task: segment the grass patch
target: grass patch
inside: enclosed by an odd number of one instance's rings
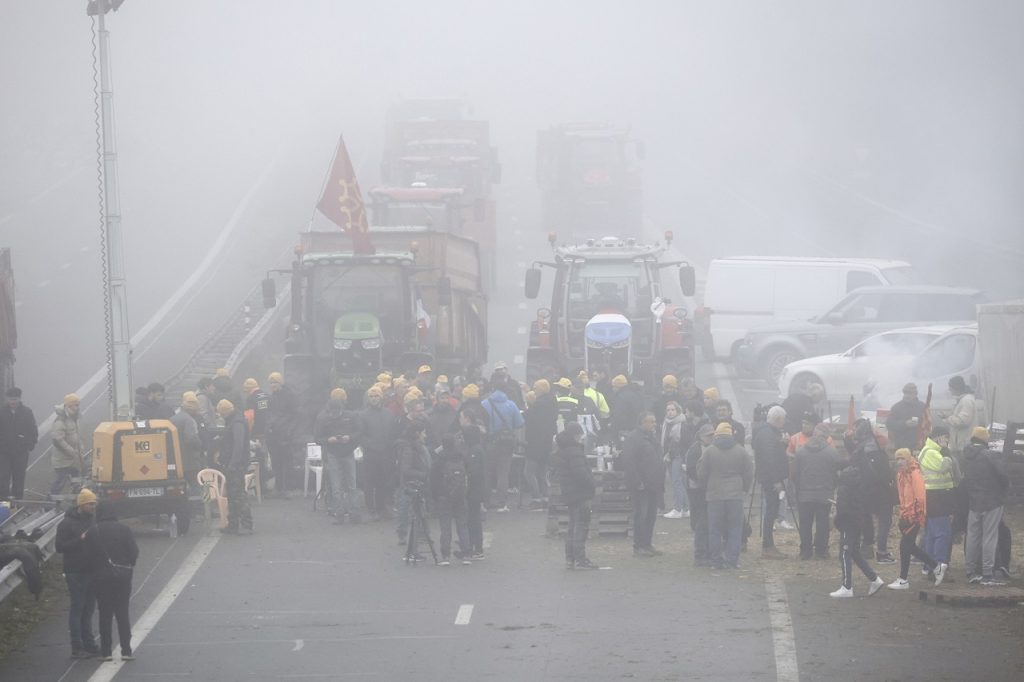
[[[43,565],[43,590],[38,601],[28,591],[24,583],[8,596],[0,605],[0,661],[4,660],[13,652],[23,650],[29,637],[36,626],[51,616],[67,609],[68,599],[66,584],[62,572],[62,562],[60,557],[55,556]]]

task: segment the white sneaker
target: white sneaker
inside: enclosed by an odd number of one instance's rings
[[[852,598],[854,595],[852,588],[847,588],[842,586],[837,590],[830,593],[830,597],[835,598]]]
[[[897,590],[909,590],[909,581],[905,579],[898,578],[886,586],[890,589]]]
[[[494,510],[498,513],[503,513],[508,512],[510,511],[508,506],[506,505]]]
[[[928,568],[926,567],[922,567],[921,571],[922,575],[927,576],[928,576],[930,572]]]
[[[935,581],[935,586],[939,586],[943,581],[948,565],[944,563],[939,563],[934,571]]]
[[[882,588],[885,582],[880,577],[876,577],[876,579],[871,583],[869,587],[868,596],[874,595],[878,590]]]
[[[796,527],[786,520],[782,520],[777,523],[779,529],[786,530],[794,530]]]
[[[681,511],[673,509],[663,515],[663,518],[670,519],[679,519],[684,517]]]

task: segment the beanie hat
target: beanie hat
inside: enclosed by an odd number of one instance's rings
[[[903,459],[905,460],[909,460],[913,458],[911,451],[907,448],[900,448],[895,451],[894,455],[897,460]]]
[[[16,387],[12,387],[7,389],[5,393],[6,397],[11,398],[22,398],[22,389]]]
[[[431,367],[425,364],[420,366],[418,370],[418,374],[420,374],[429,373],[433,371]]]
[[[612,380],[612,384],[613,388],[620,388],[625,387],[628,383],[628,379],[624,375],[620,374],[615,376]]]
[[[732,426],[727,422],[720,422],[715,429],[714,434],[717,436],[721,435],[726,436],[733,436],[733,431]]]
[[[471,383],[463,387],[462,394],[463,398],[479,399],[480,395],[479,387],[475,384]]]
[[[978,440],[983,442],[988,443],[990,439],[990,434],[987,428],[982,426],[978,426],[973,429],[971,433],[971,440]]]
[[[219,415],[223,417],[231,414],[235,409],[233,403],[226,399],[221,399],[216,406],[216,410]]]
[[[700,427],[698,431],[698,436],[701,437],[714,434],[716,429],[708,423],[703,423]]]
[[[76,499],[77,506],[80,507],[86,504],[98,502],[97,496],[88,488],[82,488],[79,493]]]
[[[221,367],[221,368],[216,369],[215,374],[216,377],[229,377],[229,371],[225,368]]]
[[[196,393],[192,391],[187,391],[182,394],[182,406],[189,409],[199,409],[199,402]]]
[[[549,393],[551,389],[550,383],[545,379],[539,379],[533,383],[533,392],[537,395],[541,395]]]
[[[390,385],[392,379],[392,375],[387,372],[383,372],[378,374],[376,378],[376,382]]]
[[[271,372],[268,377],[268,383],[284,384],[284,380],[282,374],[279,372]]]
[[[948,387],[959,395],[970,391],[963,377],[959,375],[954,375],[948,382]]]
[[[366,393],[367,397],[383,397],[383,392],[379,385],[375,384],[368,389]]]
[[[710,387],[704,390],[704,394],[705,398],[716,401],[720,399],[720,395],[719,390],[715,387]]]
[[[524,399],[527,405],[532,405],[535,401],[537,397],[535,392],[531,390],[525,394]]]
[[[332,389],[330,393],[330,399],[343,401],[343,402],[347,400],[347,392],[343,388],[337,387]]]
[[[436,380],[438,384],[439,383],[443,383],[445,384],[449,383],[449,379],[447,375],[442,375],[438,376]]]
[[[75,393],[71,393],[64,396],[63,401],[63,405],[68,406],[74,404],[80,404],[81,400],[79,396]]]
[[[662,379],[662,388],[678,388],[678,382],[677,378],[673,375],[669,374],[670,375],[665,375]]]
[[[250,377],[246,379],[243,383],[243,389],[247,391],[251,391],[258,388],[258,383],[255,379]]]

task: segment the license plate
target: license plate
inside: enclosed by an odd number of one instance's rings
[[[147,487],[145,488],[132,488],[127,490],[126,493],[128,498],[161,496],[164,494],[164,489],[155,487]]]

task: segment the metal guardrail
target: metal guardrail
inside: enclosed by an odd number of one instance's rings
[[[44,563],[55,553],[55,540],[58,525],[65,514],[57,509],[48,509],[31,514],[12,528],[10,524],[5,524],[4,530],[13,533],[22,530],[29,535],[37,530],[42,530],[43,534],[35,543],[42,553]],[[21,560],[13,560],[0,570],[0,603],[23,582],[22,565]]]

